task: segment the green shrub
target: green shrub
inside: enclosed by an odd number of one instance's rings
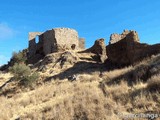
[[[9,70],[14,76],[14,79],[20,82],[22,86],[23,85],[26,86],[31,86],[34,82],[35,84],[35,82],[38,78],[39,77],[38,73],[34,72],[32,72],[32,70],[27,66],[23,63],[21,64],[15,63],[14,66],[10,67]]]
[[[25,77],[30,75],[31,73],[31,71],[29,67],[24,64],[21,64],[15,63],[14,66],[10,67],[9,70],[14,76],[15,79],[18,80],[23,79]]]
[[[27,59],[26,55],[26,51],[24,49],[23,51],[15,52],[12,53],[12,58],[15,63],[25,63]]]
[[[29,75],[30,76],[25,76],[20,82],[22,83],[20,84],[27,87],[31,87],[36,81],[39,77],[39,74],[35,72]]]

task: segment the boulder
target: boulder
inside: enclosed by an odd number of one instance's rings
[[[78,58],[78,57],[72,54],[71,52],[67,51],[65,52],[64,52],[58,60],[58,61],[62,69],[64,67],[62,66],[73,65],[77,62]]]

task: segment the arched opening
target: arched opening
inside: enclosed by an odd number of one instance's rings
[[[36,36],[35,39],[36,44],[39,43],[39,36]]]

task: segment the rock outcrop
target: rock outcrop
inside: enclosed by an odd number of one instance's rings
[[[96,54],[99,58],[102,63],[104,63],[107,57],[106,54],[106,46],[103,38],[96,40],[93,46],[85,51],[86,52],[90,52]]]
[[[108,60],[109,60],[114,63],[121,65],[127,65],[132,64],[143,59],[152,55],[160,53],[160,44],[153,45],[143,44],[139,43],[138,35],[137,32],[133,31],[128,32],[128,34],[123,34],[127,32],[125,30],[125,32],[120,35],[121,36],[116,37],[116,35],[111,34],[111,39],[109,45],[106,47]],[[114,35],[114,40],[113,38]],[[119,37],[122,36],[124,37]]]
[[[35,64],[34,63],[34,68],[38,68],[38,71],[43,71],[43,70],[45,71],[49,65],[51,68],[56,68],[61,69],[65,67],[71,66],[75,64],[78,60],[79,59],[75,53],[68,51],[64,51],[66,52],[59,52],[46,55],[43,60],[41,60]]]

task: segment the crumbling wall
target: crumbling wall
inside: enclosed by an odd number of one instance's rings
[[[96,54],[99,60],[103,63],[104,63],[107,58],[106,51],[106,47],[105,42],[103,38],[96,40],[93,46],[90,48],[84,51],[86,52],[90,52]]]
[[[39,36],[43,33],[41,32],[29,32],[29,54],[28,52],[29,56],[32,56],[36,54],[37,46],[36,40],[36,36]]]
[[[55,33],[53,29],[51,30],[46,31],[43,35],[43,50],[45,55],[58,51],[57,50],[55,37]]]
[[[84,41],[82,42],[83,41],[79,41],[78,34],[76,30],[67,28],[55,28],[57,29],[52,29],[47,31],[43,33],[41,32],[30,32],[29,35],[29,52],[28,56],[31,60],[36,59],[33,61],[35,61],[41,58],[46,55],[51,53],[63,51],[68,50],[75,50],[79,49],[79,46],[80,42],[82,43],[81,47],[84,47]],[[36,36],[39,36],[39,41],[37,44],[35,40]]]
[[[79,38],[79,48],[81,49],[85,49],[85,39],[83,38]]]
[[[145,58],[146,57],[150,57],[152,55],[160,53],[160,44],[153,45],[143,44],[139,42],[139,40],[137,32],[133,31],[124,31],[120,36],[123,38],[118,41],[119,36],[116,38],[115,36],[115,39],[111,39],[110,43],[106,48],[107,55],[108,59],[109,60],[113,63],[117,64],[118,65],[129,65],[141,60]]]
[[[43,34],[43,47],[44,53],[45,55],[55,52],[63,51],[72,49],[72,47],[70,46],[74,45],[76,50],[77,48],[78,50],[79,45],[78,34],[75,30],[67,28],[59,28],[55,29],[49,30],[44,33]]]
[[[77,31],[73,29],[65,28],[56,28],[58,29],[54,29],[55,39],[56,43],[55,43],[57,46],[57,51],[61,51],[73,49],[70,47],[73,45],[75,45],[75,49],[78,49],[79,47],[79,40]]]
[[[113,44],[125,38],[128,40],[134,40],[135,42],[139,42],[138,33],[136,31],[130,30],[123,30],[125,31],[121,34],[116,34],[118,33],[111,34],[110,39],[110,40],[109,44]]]

